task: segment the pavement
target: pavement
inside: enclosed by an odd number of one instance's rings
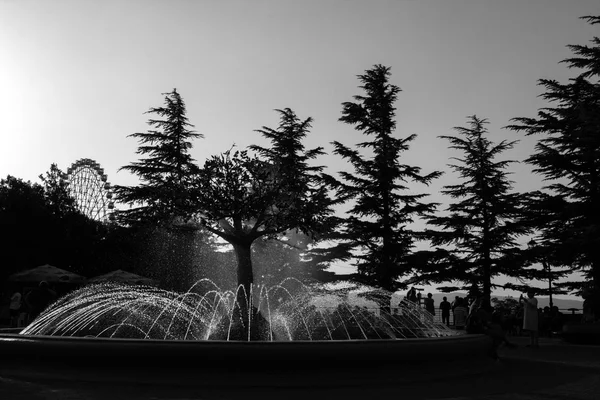
[[[350,378],[347,383],[334,386],[318,386],[279,387],[275,382],[269,387],[269,376],[263,376],[261,382],[255,386],[226,386],[181,387],[153,385],[129,385],[121,383],[102,384],[97,382],[41,381],[33,382],[0,376],[0,400],[98,400],[102,399],[129,400],[158,400],[259,399],[263,400],[276,399],[370,399],[453,400],[593,400],[600,399],[600,346],[566,344],[559,339],[540,338],[540,348],[526,348],[527,338],[511,338],[519,347],[515,349],[503,348],[499,352],[501,359],[497,362],[491,361],[480,369],[467,368],[462,371],[460,365],[446,373],[420,364],[414,373],[421,374],[421,378],[413,383],[400,379],[396,381],[388,379],[377,384]],[[304,377],[299,374],[297,378],[300,382]]]

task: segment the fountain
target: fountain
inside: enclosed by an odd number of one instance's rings
[[[362,382],[400,381],[399,369],[432,362],[454,372],[454,363],[467,361],[476,369],[484,362],[489,343],[482,335],[462,335],[437,322],[419,306],[404,300],[391,313],[370,307],[367,299],[379,296],[378,290],[348,282],[333,284],[303,284],[292,278],[272,287],[253,286],[248,296],[252,309],[261,314],[260,341],[232,340],[232,334],[240,325],[235,312],[240,293],[222,290],[204,278],[183,294],[151,287],[102,284],[86,286],[56,301],[19,334],[0,334],[0,351],[11,364],[0,363],[0,374],[30,378],[116,381],[214,385],[219,382],[229,385],[298,385],[297,376],[300,370],[321,382],[326,375],[326,384],[352,384],[356,379]],[[194,368],[181,360],[196,360]],[[315,379],[307,379],[304,384],[315,385]],[[264,381],[265,374],[279,378]],[[107,363],[113,366],[109,371],[104,368]]]
[[[170,340],[232,340],[231,333],[235,326],[242,322],[234,319],[239,293],[222,290],[208,279],[201,279],[184,294],[145,286],[130,286],[114,283],[91,285],[71,293],[52,305],[21,333],[27,335],[94,337]],[[377,291],[362,285],[345,282],[336,285],[304,284],[295,279],[288,278],[280,284],[271,287],[259,286],[249,294],[251,306],[266,322],[260,340],[267,341],[395,339],[455,336],[456,332],[437,322],[419,307],[411,302],[403,301],[394,313],[381,314],[379,308],[367,308],[365,297],[377,296]],[[362,298],[357,296],[354,301],[347,299],[351,293],[361,293]],[[209,286],[203,290],[196,289]]]

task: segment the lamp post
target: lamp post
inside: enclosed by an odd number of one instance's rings
[[[547,261],[546,257],[542,255],[540,258],[543,267],[546,272],[548,277],[549,302],[549,306],[552,310],[553,305],[552,290],[552,273],[550,265]],[[532,248],[535,248],[537,244],[533,239],[527,244]]]

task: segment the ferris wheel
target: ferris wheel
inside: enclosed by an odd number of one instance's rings
[[[83,214],[92,219],[99,221],[113,220],[114,216],[112,212],[114,208],[114,204],[112,200],[113,195],[111,189],[110,183],[107,182],[107,176],[104,171],[97,162],[91,159],[84,158],[76,161],[67,170],[66,177],[68,184],[68,190],[70,194],[74,199],[77,207]]]

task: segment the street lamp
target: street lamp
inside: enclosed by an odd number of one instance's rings
[[[546,257],[542,255],[539,258],[545,271],[547,272],[548,279],[549,301],[549,305],[552,310],[553,305],[552,292],[552,273],[550,265],[547,261]],[[534,248],[538,245],[537,244],[533,239],[527,244],[532,248],[536,249]]]

